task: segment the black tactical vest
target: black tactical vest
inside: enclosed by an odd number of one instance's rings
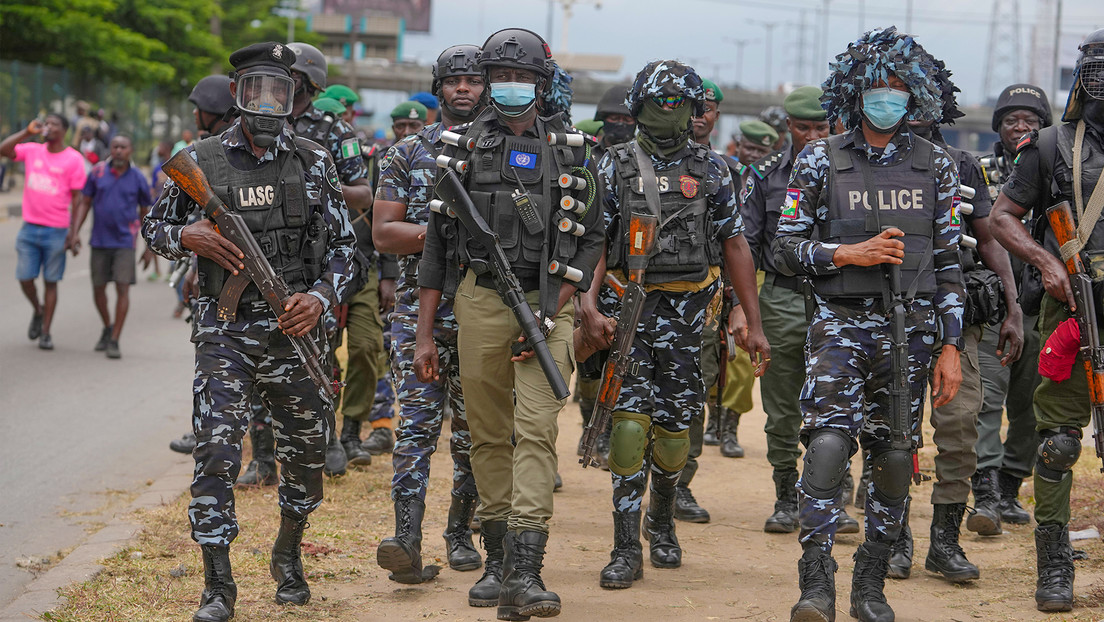
[[[1040,131],[1038,142],[1041,160],[1052,168],[1051,194],[1053,198],[1049,205],[1035,206],[1036,215],[1045,222],[1045,209],[1064,200],[1069,202],[1076,224],[1078,220],[1077,209],[1074,202],[1073,151],[1076,123],[1066,124],[1045,128]],[[1081,174],[1082,199],[1086,206],[1104,168],[1104,147],[1089,129],[1085,135],[1081,156]],[[1095,281],[1104,280],[1104,217],[1097,221],[1084,249],[1088,265],[1086,267]],[[1059,246],[1051,229],[1047,226],[1045,230],[1044,247],[1056,256],[1060,256]],[[1056,143],[1057,154],[1049,152]]]
[[[895,226],[904,232],[905,255],[901,270],[901,287],[907,291],[914,288],[918,297],[929,297],[936,292],[933,256],[933,239],[938,190],[938,182],[935,175],[933,144],[914,135],[909,156],[885,167],[871,163],[876,196],[872,198],[867,191],[860,163],[854,161],[853,148],[844,144],[846,135],[828,137],[830,168],[830,196],[822,198],[828,205],[827,221],[817,222],[817,238],[825,243],[852,244],[862,242],[879,233],[884,227]],[[818,294],[826,298],[840,297],[853,298],[883,295],[883,269],[880,265],[864,267],[850,265],[840,268],[837,274],[814,277],[813,284]]]
[[[721,244],[717,239],[707,201],[706,181],[709,163],[709,149],[694,143],[691,153],[683,158],[677,167],[656,172],[660,201],[660,222],[655,249],[645,272],[645,283],[659,284],[677,281],[701,281],[708,277],[710,266],[721,265]],[[611,246],[608,262],[610,268],[620,268],[629,246],[628,225],[631,214],[653,214],[645,199],[643,182],[631,142],[612,147],[618,178],[620,210],[618,230],[611,232],[611,239],[618,240]]]
[[[199,164],[217,196],[234,212],[243,218],[275,272],[282,275],[293,292],[306,292],[322,274],[328,231],[321,213],[320,196],[308,197],[305,186],[303,163],[291,152],[280,151],[276,160],[265,163],[255,170],[244,171],[234,168],[227,158],[219,137],[213,136],[197,142],[195,149]],[[198,275],[201,295],[218,298],[228,274],[227,271],[210,259],[198,257]],[[241,297],[241,304],[261,299],[260,291],[251,282]]]

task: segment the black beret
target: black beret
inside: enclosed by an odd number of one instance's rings
[[[249,45],[230,54],[229,60],[234,69],[239,73],[251,67],[262,66],[277,68],[285,72],[290,76],[291,67],[295,61],[296,57],[293,51],[285,45],[277,42],[266,42]]]

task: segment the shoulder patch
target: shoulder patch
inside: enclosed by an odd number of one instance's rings
[[[390,148],[383,157],[380,162],[380,170],[381,172],[387,169],[394,160],[397,155],[397,150],[393,148]]]
[[[691,199],[697,196],[699,188],[699,183],[696,179],[689,175],[682,175],[679,180],[680,182],[680,191],[685,198]]]
[[[1034,130],[1029,133],[1024,135],[1016,145],[1015,150],[1017,154],[1029,145],[1034,144],[1037,140],[1039,134],[1037,130]]]
[[[744,204],[754,189],[755,183],[755,178],[752,176],[748,176],[745,184],[739,195],[739,200],[740,204]]]
[[[957,228],[961,226],[961,216],[960,212],[961,198],[956,195],[952,199],[950,218],[950,226]]]
[[[340,147],[341,159],[347,159],[361,156],[361,151],[360,144],[358,139],[354,137],[342,141]]]
[[[332,162],[327,165],[326,174],[326,179],[331,188],[336,191],[340,191],[340,181],[337,170],[335,165]]]
[[[801,190],[796,188],[787,188],[785,201],[780,216],[784,218],[797,219],[798,207],[801,197]]]

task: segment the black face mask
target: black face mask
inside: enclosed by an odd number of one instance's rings
[[[252,137],[252,142],[257,146],[263,148],[267,148],[274,144],[276,136],[279,135],[282,129],[284,118],[278,117],[242,112],[241,116]]]
[[[1088,125],[1104,137],[1104,101],[1094,99],[1083,94],[1082,99],[1082,117]]]
[[[607,145],[612,145],[627,142],[632,139],[636,128],[636,124],[622,123],[615,123],[606,121],[602,124],[603,140]]]

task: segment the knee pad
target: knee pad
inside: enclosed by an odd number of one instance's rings
[[[872,452],[871,467],[872,465],[871,479],[873,483],[875,498],[886,505],[896,506],[904,503],[908,495],[912,472],[912,455],[910,451],[874,448]]]
[[[636,473],[641,469],[648,440],[648,430],[651,424],[650,416],[644,414],[619,411],[615,411],[612,416],[612,428],[610,440],[610,450],[608,462],[611,472],[621,476],[628,476]]]
[[[653,429],[654,441],[652,453],[655,465],[667,472],[674,473],[680,471],[685,465],[687,461],[690,447],[689,433],[688,429],[672,432],[656,425]]]
[[[1071,427],[1061,427],[1057,431],[1044,432],[1045,436],[1039,447],[1036,465],[1036,474],[1044,480],[1056,483],[1061,482],[1077,461],[1081,452],[1081,443],[1082,433],[1080,429]]]
[[[802,489],[807,495],[819,499],[834,499],[846,473],[846,467],[849,459],[856,449],[856,444],[847,432],[833,428],[820,428],[811,432],[807,441],[802,478]]]

